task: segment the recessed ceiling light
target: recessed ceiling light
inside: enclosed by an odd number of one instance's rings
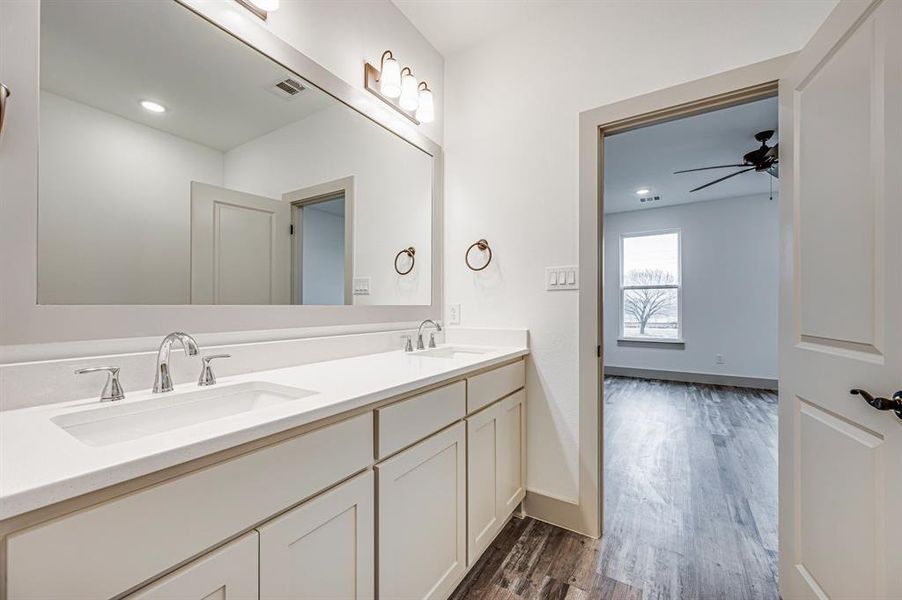
[[[150,112],[157,113],[163,113],[167,110],[162,104],[148,100],[143,100],[139,103],[144,109]]]
[[[650,193],[650,189],[646,188],[641,188],[637,190],[636,189],[636,194],[642,196]]]

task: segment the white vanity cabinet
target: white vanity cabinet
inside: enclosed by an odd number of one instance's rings
[[[505,518],[511,514],[523,500],[526,492],[525,483],[525,436],[526,414],[526,390],[522,389],[498,402],[498,448],[496,454],[497,466],[497,505]]]
[[[472,564],[491,541],[499,529],[503,518],[497,500],[499,473],[498,449],[499,445],[500,405],[494,404],[471,416],[466,419],[467,435],[467,546],[468,564]]]
[[[100,498],[97,502],[13,529],[0,539],[5,545],[5,560],[0,563],[0,600],[75,600],[116,597],[131,600],[371,600],[445,600],[499,532],[524,497],[525,361],[517,360],[493,368],[457,375],[454,379],[357,409],[323,425],[314,424],[217,460],[182,467],[170,476],[162,474],[150,484]]]
[[[361,600],[374,598],[374,553],[375,549],[374,526],[374,475],[371,470],[352,479],[259,527],[260,543],[260,600],[327,600]]]
[[[488,546],[525,495],[523,449],[525,392],[521,390],[466,418],[467,432],[467,492],[468,520],[467,529],[468,565],[473,564]]]
[[[223,547],[192,562],[153,584],[127,596],[125,600],[254,600],[259,599],[258,588],[258,541],[256,532],[251,532]]]
[[[288,508],[373,465],[373,417],[370,411],[213,465],[10,535],[6,541],[6,583],[8,600],[76,600],[114,597],[252,528]]]
[[[378,507],[378,567],[379,597],[387,600],[442,599],[448,596],[464,573],[466,566],[466,492],[465,424],[458,423],[377,465]]]

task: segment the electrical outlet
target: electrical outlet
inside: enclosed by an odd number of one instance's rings
[[[450,304],[448,306],[448,310],[447,325],[460,325],[460,304]]]
[[[724,355],[722,354],[716,354],[715,357],[715,364],[725,364]]]
[[[354,277],[353,280],[353,295],[370,295],[370,277]]]

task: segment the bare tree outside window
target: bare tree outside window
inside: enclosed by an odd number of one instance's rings
[[[672,230],[652,233],[622,234],[621,242],[621,334],[624,338],[648,340],[659,339],[675,340],[681,337],[680,314],[680,231]]]
[[[638,323],[640,335],[646,335],[646,328],[650,320],[657,315],[669,312],[672,302],[670,288],[650,287],[633,289],[631,294],[624,296],[624,312],[631,317]],[[634,286],[657,286],[672,285],[676,282],[671,274],[661,269],[642,269],[629,272],[629,279]]]

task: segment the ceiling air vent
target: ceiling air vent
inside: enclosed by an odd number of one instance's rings
[[[640,196],[639,201],[642,203],[649,203],[658,201],[662,198],[658,195],[653,196],[641,197]]]
[[[290,78],[285,79],[277,82],[269,89],[275,94],[282,98],[289,99],[296,96],[306,88],[301,83],[294,79]]]

